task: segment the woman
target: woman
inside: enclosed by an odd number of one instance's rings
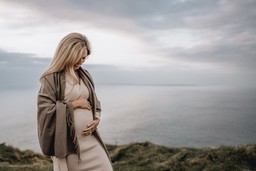
[[[52,156],[54,168],[54,171],[112,171],[112,168],[108,152],[98,133],[97,128],[100,121],[100,114],[101,110],[100,103],[97,98],[95,93],[93,80],[89,73],[81,67],[81,66],[91,52],[91,48],[87,39],[84,35],[77,33],[70,33],[62,39],[57,48],[54,57],[50,66],[43,74],[40,79],[41,85],[38,95],[38,133],[41,150],[45,155]]]

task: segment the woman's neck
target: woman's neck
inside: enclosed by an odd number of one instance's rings
[[[78,82],[79,85],[80,83],[80,79],[79,75],[78,70],[75,70],[74,72],[76,76],[76,78]]]

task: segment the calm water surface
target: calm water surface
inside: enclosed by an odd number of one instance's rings
[[[124,144],[132,142],[150,141],[154,143],[167,146],[182,147],[200,147],[226,145],[238,145],[246,143],[256,143],[256,88],[222,87],[181,86],[132,86],[98,85],[96,89],[98,96],[102,104],[102,116],[101,123],[99,127],[103,140],[107,143],[116,144]],[[23,149],[31,149],[39,152],[37,136],[36,113],[36,104],[37,88],[31,89],[0,89],[0,96],[1,113],[0,118],[0,142],[5,142]]]

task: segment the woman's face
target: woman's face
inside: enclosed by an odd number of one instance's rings
[[[74,65],[74,70],[78,70],[80,66],[84,63],[86,58],[87,58],[87,49],[83,54],[83,55],[79,61],[79,62]]]

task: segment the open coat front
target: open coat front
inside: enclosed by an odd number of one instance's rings
[[[66,82],[65,81],[65,71],[60,72],[47,75],[41,82],[41,86],[38,95],[38,100],[37,104],[38,108],[37,116],[38,124],[38,134],[40,146],[44,155],[50,156],[54,156],[58,158],[63,158],[70,154],[75,153],[79,154],[79,145],[75,134],[74,125],[74,118],[73,109],[71,103],[64,101],[64,95]],[[89,101],[92,107],[93,117],[99,116],[101,111],[101,107],[94,90],[94,84],[91,76],[85,69],[79,68],[78,72],[80,77],[87,87],[89,91]],[[108,156],[109,156],[106,148],[96,129],[93,133],[94,135],[105,150]]]

